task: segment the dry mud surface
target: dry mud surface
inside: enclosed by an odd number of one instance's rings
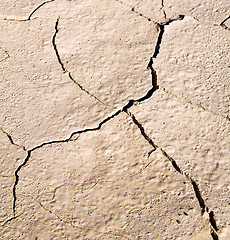
[[[1,2],[0,7],[0,108],[0,207],[1,239],[5,240],[114,239],[151,239],[206,240],[229,239],[230,233],[230,162],[230,120],[229,116],[230,102],[230,20],[230,1],[200,0],[190,1],[164,0],[51,0],[47,1],[14,0]]]

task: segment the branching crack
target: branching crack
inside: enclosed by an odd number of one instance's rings
[[[26,151],[26,150],[25,146],[23,146],[14,142],[12,136],[8,133],[1,127],[0,126],[1,131],[6,135],[9,140],[11,144],[21,148],[25,151]]]
[[[128,7],[135,13],[139,16],[144,18],[151,22],[152,22],[158,26],[158,27],[168,25],[172,22],[177,20],[181,20],[185,17],[184,15],[180,15],[176,18],[170,19],[172,18],[166,18],[166,13],[165,16],[166,21],[161,23],[160,23],[156,21],[155,21],[149,17],[136,10],[135,11],[135,6],[132,6],[128,4],[123,1],[119,0],[114,0],[116,1],[123,5],[127,6]],[[163,33],[162,34],[163,36]]]
[[[124,5],[128,7],[134,12],[138,15],[148,20],[149,21],[154,22],[152,23],[158,24],[158,23],[145,15],[135,10],[135,6],[132,6],[128,4],[123,1],[119,0],[114,0],[118,2],[119,2],[119,3]]]
[[[47,3],[56,1],[54,0],[48,0],[43,2],[33,10],[28,17],[24,17],[12,16],[3,16],[4,21],[5,20],[16,21],[28,21],[32,20],[31,18],[34,13],[44,5]],[[37,17],[33,18],[36,19],[36,18]]]
[[[8,219],[1,224],[1,226],[4,226],[13,220],[18,218],[20,215],[16,215],[18,216],[14,216]]]
[[[162,39],[164,31],[164,26],[169,24],[174,21],[183,19],[182,14],[176,19],[172,19],[168,20],[164,23],[161,24],[157,23],[160,29],[157,42],[154,51],[153,56],[151,57],[147,67],[150,70],[152,78],[152,85],[151,89],[147,91],[145,95],[137,99],[132,99],[128,101],[128,103],[111,115],[104,119],[99,123],[97,127],[92,128],[88,128],[71,133],[69,137],[65,139],[55,140],[44,142],[38,145],[27,151],[27,156],[22,164],[18,166],[15,172],[15,181],[13,187],[13,210],[14,216],[16,211],[16,202],[17,200],[16,189],[19,182],[19,172],[22,168],[22,167],[26,165],[28,161],[31,156],[32,152],[45,146],[57,143],[65,143],[71,141],[77,140],[79,138],[72,138],[76,135],[80,136],[79,135],[83,133],[95,131],[99,131],[104,124],[118,115],[122,112],[127,112],[127,110],[133,106],[136,102],[140,103],[150,98],[152,95],[159,87],[157,84],[157,76],[156,72],[153,67],[153,58],[156,58],[159,52],[160,46]],[[55,32],[52,38],[52,43],[59,63],[64,73],[68,73],[69,78],[81,88],[85,92],[96,99],[97,101],[102,102],[98,98],[93,95],[86,90],[79,84],[75,81],[71,74],[65,67],[61,60],[57,47],[56,42],[55,42],[58,31],[59,18],[57,18],[55,25]],[[146,134],[146,141],[147,139],[154,148],[154,144],[150,138],[148,139]],[[144,135],[144,129],[143,132]]]
[[[127,110],[125,111],[139,129],[141,133],[141,134],[154,149],[152,150],[154,151],[158,148],[164,156],[171,162],[173,167],[177,172],[186,177],[186,178],[191,184],[193,188],[196,197],[199,203],[199,205],[201,209],[202,215],[206,212],[209,216],[209,220],[211,231],[211,236],[212,236],[214,240],[218,240],[218,236],[217,233],[218,229],[214,216],[214,212],[209,210],[209,209],[206,205],[199,188],[197,183],[186,173],[180,168],[176,162],[172,157],[168,155],[166,151],[154,143],[151,139],[146,133],[143,126],[139,122],[134,115],[129,111]]]
[[[91,93],[87,90],[74,79],[71,73],[65,67],[62,61],[59,53],[57,48],[56,41],[56,37],[59,30],[58,31],[58,26],[60,17],[58,17],[55,24],[55,32],[52,38],[52,44],[54,48],[54,49],[58,62],[60,65],[64,74],[66,73],[71,81],[75,84],[83,91],[104,105],[108,106],[109,105],[103,102],[97,97]]]
[[[76,131],[71,133],[69,137],[65,139],[55,140],[44,142],[36,146],[29,150],[23,147],[23,151],[27,151],[27,155],[22,164],[18,166],[14,174],[15,176],[15,181],[13,187],[13,212],[14,216],[6,221],[7,222],[18,217],[15,215],[16,211],[16,205],[17,197],[16,192],[17,186],[19,182],[19,173],[22,168],[27,164],[31,156],[32,152],[45,146],[57,143],[65,143],[77,140],[80,134],[88,132],[97,131],[101,129],[103,125],[124,111],[131,118],[133,122],[140,130],[141,134],[144,138],[154,149],[148,154],[150,155],[153,151],[160,150],[163,156],[164,156],[171,162],[174,169],[180,174],[186,177],[192,186],[196,197],[200,207],[202,214],[208,213],[209,217],[209,221],[211,229],[211,235],[214,240],[218,240],[218,236],[217,234],[218,228],[215,219],[213,211],[209,211],[202,196],[199,188],[197,183],[186,173],[181,169],[173,158],[167,154],[167,152],[153,142],[153,141],[147,134],[143,126],[139,122],[136,118],[129,110],[137,101],[139,103],[150,98],[153,94],[159,87],[157,83],[157,75],[155,70],[153,67],[153,59],[157,57],[159,53],[162,40],[165,29],[165,26],[169,25],[171,22],[184,19],[184,15],[180,15],[176,18],[172,19],[167,19],[165,10],[164,9],[164,1],[162,0],[162,7],[163,11],[166,21],[161,23],[155,21],[141,13],[135,10],[135,6],[131,6],[127,4],[120,0],[115,0],[118,2],[129,7],[134,12],[138,15],[152,22],[157,25],[159,32],[157,40],[154,51],[147,66],[150,71],[152,79],[152,85],[151,89],[147,91],[145,95],[137,99],[132,99],[120,109],[115,112],[101,121],[96,127],[92,128],[88,128],[81,130]],[[95,99],[102,104],[107,105],[79,84],[73,77],[71,73],[65,67],[62,61],[58,51],[56,43],[56,39],[58,31],[59,17],[56,21],[55,26],[55,32],[52,38],[52,43],[58,62],[60,65],[63,73],[67,74],[71,81],[72,81],[83,91]],[[65,222],[73,227],[80,229],[85,230],[85,228],[74,226],[73,222],[70,222],[61,218],[55,213],[44,207],[41,202],[39,202],[36,200],[43,209],[54,215],[61,221]],[[42,3],[36,9],[32,11],[28,18],[19,21],[26,21],[31,20],[32,15],[40,8],[45,4],[49,2],[53,2],[55,0],[50,0]],[[15,144],[11,136],[3,130],[1,129],[8,138],[11,144],[22,147],[19,144]],[[108,233],[102,233],[98,232],[98,233],[106,235],[113,235],[117,237],[129,238],[118,234]],[[230,18],[230,16],[220,23],[219,26],[226,28],[225,22]],[[152,162],[151,160],[143,169],[145,169]],[[212,112],[201,106],[196,105],[207,111]],[[195,104],[194,103],[186,99],[187,102],[191,104]],[[163,88],[163,91],[167,92],[168,91]],[[91,230],[97,232],[97,231],[90,229]]]
[[[70,141],[74,141],[78,139],[78,137],[74,138],[72,138],[76,135],[79,135],[83,133],[100,130],[103,125],[110,120],[116,116],[122,111],[120,110],[117,111],[100,122],[97,127],[92,128],[88,128],[81,130],[76,131],[72,133],[71,133],[69,137],[65,139],[55,140],[50,141],[42,143],[43,144],[38,145],[27,151],[27,155],[22,164],[20,165],[19,165],[14,174],[15,175],[15,179],[13,187],[13,212],[14,216],[16,212],[16,202],[17,200],[16,189],[19,182],[19,171],[26,165],[29,160],[31,156],[32,152],[43,147],[47,145],[50,145],[58,143],[66,143]],[[12,138],[7,135],[11,143],[15,145],[12,139]]]
[[[39,9],[44,5],[47,3],[56,1],[54,0],[47,0],[49,1],[45,1],[42,3],[36,8],[32,11],[27,20],[31,20],[32,15]]]
[[[227,30],[230,30],[230,29],[225,23],[229,18],[230,20],[230,14],[228,17],[223,20],[220,24],[220,26],[221,26]]]
[[[202,23],[209,24],[215,26],[220,26],[229,31],[230,31],[230,29],[225,23],[229,18],[230,20],[230,16],[229,16],[220,23],[211,22],[198,19],[199,18],[193,17],[194,21],[195,20]]]
[[[159,33],[156,45],[155,50],[153,54],[152,58],[156,58],[159,53],[160,47],[162,40],[165,29],[165,25],[166,26],[175,21],[179,20],[183,20],[185,16],[184,15],[180,15],[176,18],[170,19],[166,19],[166,21],[161,23],[157,23],[157,25],[159,28]]]
[[[58,143],[66,143],[70,141],[74,141],[78,139],[78,137],[76,138],[72,138],[76,135],[80,136],[79,135],[83,133],[89,132],[96,131],[100,130],[103,125],[115,117],[119,115],[122,111],[126,111],[130,108],[132,107],[135,102],[141,102],[151,97],[154,91],[158,89],[158,88],[159,87],[154,85],[146,94],[146,95],[138,99],[134,100],[129,100],[127,104],[123,107],[101,121],[96,127],[92,128],[88,128],[76,131],[71,133],[69,137],[65,139],[55,140],[50,141],[42,143],[38,145],[27,151],[27,156],[21,165],[19,165],[15,172],[15,181],[13,187],[13,213],[15,216],[16,208],[16,202],[17,198],[16,193],[16,189],[19,182],[19,176],[18,174],[22,167],[26,165],[28,161],[31,156],[32,152],[43,147],[47,145],[50,145]],[[156,83],[157,79],[156,78],[156,74],[153,68],[150,70],[154,72],[153,78],[153,82]],[[12,142],[10,143],[14,143],[11,137]],[[151,139],[148,140],[151,142]]]

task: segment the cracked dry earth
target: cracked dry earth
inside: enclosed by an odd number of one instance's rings
[[[230,233],[230,178],[229,174],[230,142],[229,126],[230,86],[229,82],[230,64],[230,20],[230,1],[200,0],[191,1],[161,0],[81,0],[52,0],[46,1],[14,0],[1,2],[0,9],[0,87],[1,114],[0,127],[0,164],[0,207],[1,239],[55,240],[64,239],[191,239],[196,240],[229,239]]]

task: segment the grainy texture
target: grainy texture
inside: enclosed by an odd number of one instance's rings
[[[229,113],[230,93],[229,76],[230,68],[229,1],[186,1],[84,0],[80,1],[67,0],[28,1],[15,0],[1,2],[0,9],[0,103],[0,183],[1,205],[0,210],[1,238],[5,240],[96,239],[159,239],[227,240],[230,234],[229,209],[230,202],[229,195],[230,122]]]

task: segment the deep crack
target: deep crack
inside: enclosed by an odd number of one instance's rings
[[[78,138],[73,139],[73,138],[75,135],[84,133],[94,131],[100,130],[103,125],[110,120],[116,116],[122,111],[120,110],[117,111],[100,122],[97,127],[92,128],[88,128],[81,130],[76,131],[72,133],[71,133],[69,137],[65,139],[55,140],[50,141],[42,143],[43,144],[38,145],[27,151],[27,155],[22,164],[19,165],[14,174],[15,175],[15,179],[13,187],[13,213],[15,217],[16,209],[16,205],[17,197],[16,192],[17,186],[19,182],[19,171],[26,165],[29,160],[31,156],[32,152],[45,146],[48,145],[59,143],[66,143],[70,141],[74,141],[78,139]],[[11,143],[15,145],[14,142],[11,137],[8,137]]]
[[[125,105],[122,110],[125,111],[126,111],[131,107],[132,107],[135,102],[141,103],[141,102],[146,100],[149,99],[156,90],[160,88],[159,87],[157,83],[157,75],[155,70],[153,67],[153,60],[155,57],[156,59],[158,55],[160,50],[160,46],[162,41],[165,28],[165,26],[170,24],[171,22],[179,20],[183,20],[184,16],[185,15],[180,15],[176,18],[172,19],[168,19],[166,22],[162,23],[158,23],[154,22],[159,28],[159,32],[158,36],[154,50],[153,54],[147,66],[148,70],[149,68],[151,73],[152,79],[152,86],[150,90],[148,90],[146,94],[138,99],[133,99],[129,100],[128,104]],[[118,2],[120,2],[119,0]],[[132,10],[133,12],[133,9]]]
[[[216,222],[214,217],[214,213],[215,212],[211,211],[209,213],[209,220],[211,224],[215,231],[218,231],[218,226],[217,228]]]
[[[198,186],[196,182],[187,175],[186,176],[188,180],[190,180],[191,183],[193,187],[195,194],[200,206],[202,214],[202,215],[205,213],[206,209],[208,213],[208,208],[206,208],[206,206],[203,198],[200,191]]]
[[[16,215],[18,216],[14,216],[8,219],[1,224],[1,226],[3,226],[15,219],[16,219],[21,215]]]
[[[202,215],[206,212],[209,216],[209,220],[211,231],[211,235],[214,240],[218,240],[218,236],[217,233],[218,229],[215,218],[214,217],[214,212],[209,210],[209,209],[206,205],[199,188],[198,185],[187,173],[183,172],[176,162],[172,157],[168,155],[166,151],[154,143],[151,139],[146,133],[143,126],[139,122],[134,115],[129,111],[127,110],[125,111],[132,120],[134,124],[138,127],[140,131],[142,136],[147,140],[150,145],[154,147],[153,152],[157,149],[159,149],[164,156],[171,162],[173,167],[177,172],[186,177],[187,180],[189,181],[193,188],[195,195],[200,207]]]
[[[19,176],[18,174],[22,167],[25,166],[29,159],[31,155],[31,151],[30,150],[27,152],[27,156],[21,165],[19,165],[14,174],[15,176],[15,181],[14,183],[12,193],[13,191],[13,214],[15,217],[16,209],[16,200],[17,202],[16,188],[18,184],[19,180]]]
[[[165,29],[165,25],[166,26],[175,21],[179,20],[183,20],[185,16],[183,15],[178,15],[178,17],[176,18],[170,19],[166,19],[166,21],[161,23],[157,23],[157,25],[159,28],[159,33],[155,49],[155,52],[154,52],[152,57],[155,58],[156,58],[159,53],[160,47],[162,40]]]
[[[78,134],[94,131],[100,130],[103,125],[110,120],[121,113],[122,111],[127,112],[128,109],[132,107],[135,102],[139,103],[149,99],[152,95],[159,87],[157,84],[157,76],[156,72],[153,67],[153,58],[156,58],[159,52],[160,46],[162,40],[164,29],[164,25],[169,25],[172,21],[184,19],[180,16],[176,19],[167,20],[165,23],[160,24],[156,23],[160,26],[160,29],[153,55],[150,59],[147,68],[150,69],[152,78],[152,85],[151,89],[147,91],[147,92],[144,96],[137,99],[132,99],[120,109],[100,122],[97,127],[80,130],[73,132],[68,138],[59,140],[54,140],[42,143],[38,145],[27,151],[27,156],[22,164],[18,166],[15,172],[15,181],[13,187],[13,210],[14,216],[16,211],[16,202],[17,200],[16,189],[19,182],[19,176],[18,174],[22,167],[26,165],[29,160],[31,156],[32,152],[44,146],[53,144],[58,143],[63,143],[75,140],[77,140],[72,138]],[[64,73],[68,73],[69,78],[81,88],[85,92],[100,102],[102,102],[98,98],[91,94],[75,81],[71,74],[65,67],[61,60],[57,47],[55,40],[58,32],[59,17],[58,17],[55,24],[55,32],[52,38],[52,44],[54,48],[58,61]],[[147,139],[154,148],[154,144],[150,138],[149,140],[146,134],[146,141]]]
[[[207,207],[196,182],[187,174],[183,172],[174,159],[167,154],[164,150],[154,143],[152,139],[146,134],[144,127],[140,124],[136,118],[128,109],[132,107],[135,102],[141,102],[149,99],[152,95],[159,87],[157,84],[157,76],[156,72],[153,67],[153,59],[157,57],[159,53],[162,40],[166,25],[168,25],[172,22],[178,20],[182,20],[184,17],[184,15],[180,15],[174,19],[167,19],[165,10],[164,9],[164,4],[163,0],[162,1],[162,6],[163,12],[165,16],[166,21],[162,23],[156,22],[150,18],[135,10],[135,8],[121,1],[117,0],[116,1],[129,7],[131,7],[131,10],[140,16],[143,17],[157,25],[159,29],[159,32],[153,55],[151,57],[147,67],[150,70],[152,78],[152,87],[147,92],[144,96],[137,99],[132,99],[120,109],[100,122],[97,127],[92,128],[88,128],[71,133],[69,137],[65,139],[48,141],[34,147],[28,151],[23,146],[23,150],[27,151],[27,152],[27,156],[22,164],[18,166],[15,172],[15,181],[13,187],[13,210],[14,216],[6,221],[6,222],[16,218],[15,214],[16,210],[16,204],[17,198],[16,193],[16,189],[19,182],[19,172],[28,162],[31,156],[32,152],[47,145],[58,143],[62,143],[76,140],[77,138],[73,139],[74,135],[79,135],[87,132],[100,130],[102,126],[110,120],[117,116],[122,112],[127,113],[134,123],[139,129],[142,135],[145,139],[153,148],[149,155],[158,148],[164,156],[171,162],[173,167],[177,172],[186,177],[186,179],[191,183],[196,197],[199,203],[202,213],[207,212],[209,216],[209,221],[211,228],[211,235],[214,240],[218,240],[218,234],[217,236],[218,227],[217,227],[213,211],[209,211],[208,207]],[[55,32],[52,38],[52,42],[56,55],[58,62],[62,69],[63,73],[67,73],[69,78],[83,91],[94,98],[101,103],[107,105],[95,96],[82,87],[72,76],[70,72],[66,69],[62,61],[57,48],[56,42],[55,42],[58,31],[59,18],[57,18],[55,25]],[[49,2],[53,2],[55,0],[50,0],[44,2],[37,7],[24,21],[31,20],[32,15],[41,7],[45,4]],[[22,147],[17,144],[15,144],[12,138],[9,134],[2,130],[6,135],[11,143],[11,144]],[[223,24],[230,18],[230,16],[222,21],[219,25],[224,27],[227,25]],[[49,210],[45,209],[43,205],[39,203],[41,207],[53,214],[55,214]],[[63,220],[59,217],[58,217],[61,221]]]

